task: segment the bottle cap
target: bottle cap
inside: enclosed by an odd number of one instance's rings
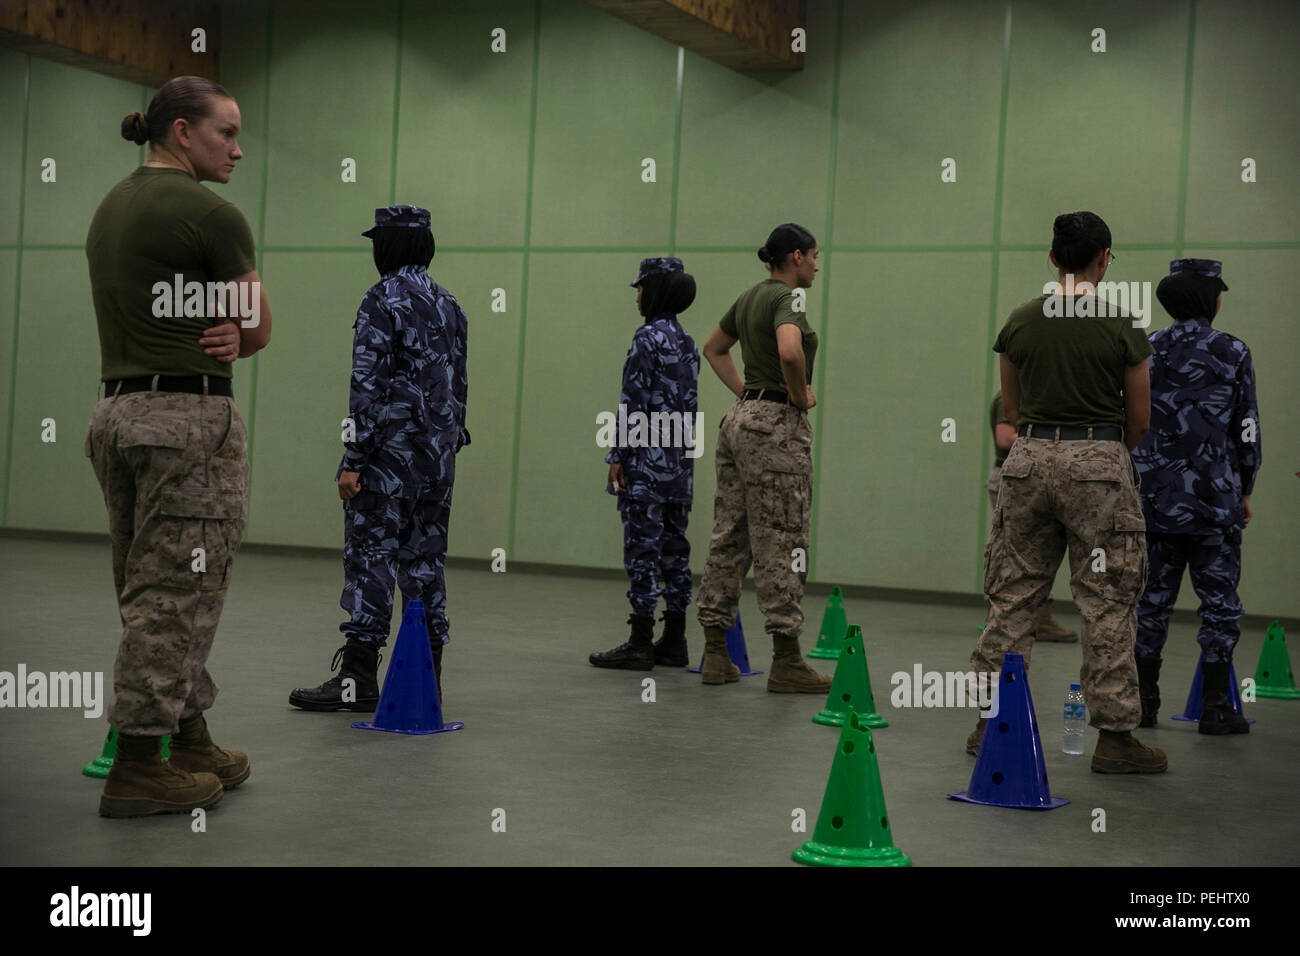
[[[1081,684],[1073,681],[1070,685],[1070,691],[1081,691]]]

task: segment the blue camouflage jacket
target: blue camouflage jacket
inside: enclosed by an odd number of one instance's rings
[[[692,338],[672,315],[662,314],[642,324],[635,333],[625,363],[620,401],[630,422],[625,445],[616,444],[605,457],[605,462],[622,464],[628,498],[662,502],[691,503],[693,496],[693,459],[682,438],[698,444],[700,437],[696,432],[697,390],[700,357]],[[640,413],[655,426],[636,430],[633,413]]]
[[[1234,336],[1214,329],[1206,318],[1179,320],[1151,335],[1151,429],[1132,455],[1141,475],[1141,499],[1148,530],[1162,533],[1211,534],[1244,527],[1241,496],[1251,494],[1262,458],[1254,370],[1248,346]]]
[[[435,282],[422,266],[404,266],[386,275],[366,292],[358,309],[355,327],[349,406],[356,439],[347,443],[336,479],[346,470],[360,472],[362,489],[389,495],[431,484],[450,484],[454,479],[455,453],[471,439],[465,425],[467,390],[467,320],[453,296]]]

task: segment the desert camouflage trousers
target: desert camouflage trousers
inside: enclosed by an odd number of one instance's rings
[[[206,668],[246,518],[247,463],[245,427],[232,398],[165,392],[139,392],[101,399],[95,407],[85,445],[107,505],[114,580],[122,625],[108,718],[120,734],[159,736],[177,731],[179,719],[192,717],[212,707],[217,689]]]
[[[812,463],[812,430],[806,413],[790,405],[756,399],[736,401],[722,420],[716,450],[716,483],[713,530],[697,599],[699,624],[726,630],[734,625],[742,582],[752,563],[759,606],[765,616],[767,634],[799,638],[803,624],[802,601],[806,576],[806,561],[810,530]],[[803,561],[796,560],[795,549],[802,549]]]
[[[990,604],[984,630],[970,659],[974,671],[998,672],[1006,652],[1021,653],[1028,664],[1034,636],[1036,612],[1050,597],[1052,583],[1064,553],[1069,552],[1071,590],[1082,619],[1080,678],[1093,727],[1120,732],[1137,727],[1140,716],[1135,659],[1136,609],[1146,576],[1147,552],[1144,521],[1138,495],[1138,474],[1124,445],[1115,441],[1060,441],[1023,437],[1016,440],[1002,469],[993,522],[985,552],[984,590]]]

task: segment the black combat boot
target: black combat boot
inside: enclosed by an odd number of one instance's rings
[[[1137,658],[1136,662],[1139,680],[1139,690],[1141,710],[1140,728],[1155,728],[1160,701],[1158,682],[1162,660]]]
[[[308,689],[300,688],[293,691],[288,699],[291,705],[312,711],[328,711],[347,710],[374,713],[379,700],[377,670],[380,659],[379,647],[350,638],[346,644],[337,650],[331,664],[331,670],[339,669],[339,674],[317,687]],[[343,681],[350,678],[355,682],[353,700],[344,701]]]
[[[633,615],[627,620],[631,625],[631,633],[628,641],[609,651],[593,653],[589,657],[590,663],[596,667],[636,670],[651,670],[654,666],[653,628],[654,620],[652,616],[645,617]]]
[[[1198,727],[1198,733],[1210,735],[1244,734],[1249,733],[1249,724],[1245,717],[1236,713],[1229,694],[1230,661],[1212,663],[1203,661],[1201,665],[1202,675],[1202,713]]]
[[[661,639],[654,644],[654,664],[663,666],[682,667],[688,665],[688,650],[685,634],[686,615],[684,611],[665,610],[663,617],[664,627]]]

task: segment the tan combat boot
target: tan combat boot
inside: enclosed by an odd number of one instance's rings
[[[973,756],[978,756],[979,750],[981,746],[983,736],[989,719],[985,717],[979,717],[977,720],[977,726],[968,736],[966,743],[966,752]]]
[[[209,734],[204,716],[200,714],[194,717],[180,720],[178,732],[172,736],[170,761],[174,766],[194,774],[211,773],[218,777],[224,789],[233,789],[246,780],[251,772],[247,756],[243,752],[224,750],[216,746]]]
[[[160,750],[161,738],[157,736],[139,736],[118,734],[115,760],[106,780],[99,810],[101,816],[116,818],[136,817],[164,813],[183,812],[198,808],[210,808],[223,797],[222,782],[212,773],[192,774],[162,760]]]
[[[809,666],[803,657],[797,638],[781,635],[773,635],[774,653],[771,672],[767,684],[767,691],[777,693],[799,693],[828,694],[833,681],[832,675],[823,675]]]
[[[726,645],[726,632],[723,628],[707,627],[704,629],[705,639],[705,649],[701,669],[701,679],[704,684],[718,685],[730,682],[739,682],[740,670],[730,659]]]
[[[1104,773],[1159,773],[1167,770],[1167,756],[1161,749],[1144,747],[1130,732],[1117,732],[1101,730],[1091,766],[1092,771]]]
[[[1078,638],[1076,633],[1062,626],[1053,619],[1050,610],[1050,603],[1043,605],[1038,614],[1036,620],[1035,640],[1045,642],[1077,642]]]

